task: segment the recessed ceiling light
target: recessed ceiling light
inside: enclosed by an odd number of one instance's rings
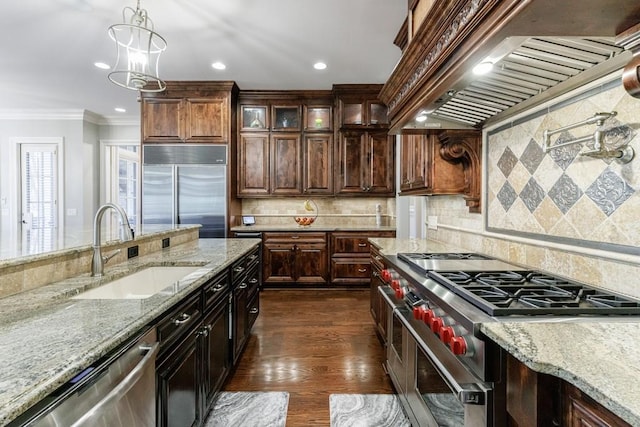
[[[123,113],[126,112],[126,109],[121,107],[116,107],[113,109],[117,112]]]
[[[313,65],[316,70],[323,70],[327,68],[327,64],[323,62],[318,62]]]
[[[472,70],[473,73],[477,75],[483,75],[489,73],[492,69],[494,64],[490,61],[483,61],[475,66]]]
[[[214,62],[213,64],[212,62],[212,67],[217,70],[222,70],[226,69],[226,65],[224,63],[220,62]]]
[[[106,70],[111,68],[108,64],[101,62],[96,62],[95,61],[94,66],[101,69],[105,69]]]

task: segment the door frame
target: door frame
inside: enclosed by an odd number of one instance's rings
[[[107,203],[107,196],[111,194],[110,184],[112,179],[111,175],[111,171],[107,169],[106,165],[107,159],[111,163],[111,158],[110,147],[115,146],[124,146],[137,145],[139,148],[138,154],[139,156],[138,181],[137,195],[138,193],[137,207],[139,218],[139,222],[138,226],[141,226],[142,219],[141,215],[142,201],[142,145],[139,140],[131,139],[117,139],[113,140],[109,139],[102,140],[99,141],[100,145],[99,175],[100,173],[99,199],[100,205]],[[110,200],[115,204],[117,201]]]

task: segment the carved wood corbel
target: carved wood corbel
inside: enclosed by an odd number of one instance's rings
[[[441,145],[440,156],[446,161],[455,164],[462,164],[465,178],[465,186],[464,197],[470,212],[475,213],[481,213],[481,131],[477,130],[446,130],[438,134]]]
[[[615,43],[632,52],[633,56],[630,62],[624,67],[622,78],[622,82],[625,89],[630,95],[636,98],[640,98],[640,23],[629,28],[616,36]]]

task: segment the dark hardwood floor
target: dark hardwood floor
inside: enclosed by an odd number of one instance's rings
[[[237,367],[225,386],[225,391],[285,391],[290,393],[287,421],[287,426],[329,426],[329,395],[333,393],[394,393],[392,386],[382,367],[384,352],[375,332],[375,328],[369,310],[369,290],[314,290],[266,290],[261,293],[260,314],[252,330],[252,335]]]

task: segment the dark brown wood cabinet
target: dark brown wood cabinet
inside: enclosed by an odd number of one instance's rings
[[[334,85],[333,90],[336,101],[338,119],[335,169],[335,194],[349,196],[395,196],[395,162],[394,137],[388,135],[387,107],[376,98],[383,85],[357,84]]]
[[[385,131],[366,131],[350,129],[340,132],[340,139],[337,150],[336,187],[336,195],[364,195],[387,196],[393,195],[395,189],[394,178],[395,169],[394,164],[394,148],[393,137],[388,136]]]
[[[306,195],[332,195],[333,193],[333,134],[327,133],[316,133],[304,135],[303,152],[303,193]]]
[[[277,196],[294,196],[302,194],[302,150],[300,137],[300,133],[273,133],[270,141],[271,149],[271,153],[270,157],[271,165],[271,194]]]
[[[269,135],[265,133],[241,133],[239,138],[238,151],[238,196],[262,196],[270,194],[270,152]]]
[[[265,287],[289,286],[293,285],[300,286],[313,286],[326,285],[329,278],[327,236],[325,232],[264,232],[263,237],[263,282]]]
[[[232,119],[235,115],[235,101],[238,89],[234,82],[206,82],[167,82],[167,90],[157,93],[141,93],[142,141],[146,143],[231,143],[233,130]]]
[[[377,334],[384,346],[387,344],[387,326],[389,315],[387,305],[382,296],[378,290],[379,286],[386,286],[382,280],[381,275],[382,270],[386,268],[383,257],[379,249],[375,246],[371,244],[370,249],[371,277],[370,284],[370,311],[376,327]]]
[[[402,134],[401,139],[401,154],[400,175],[401,179],[400,194],[423,195],[440,195],[465,194],[465,176],[462,163],[454,163],[446,161],[440,154],[441,143],[436,133],[429,132],[414,134]]]
[[[601,427],[631,427],[626,422],[576,387],[557,377],[546,374],[535,372],[511,355],[507,354],[505,358],[506,362],[506,408],[509,425],[519,427],[560,425],[570,427],[596,426]]]
[[[395,237],[395,231],[364,231],[362,232],[332,232],[330,237],[331,255],[331,284],[341,286],[369,286],[372,274],[371,267],[369,237]]]
[[[331,91],[247,91],[240,94],[239,118],[240,136],[237,173],[238,193],[240,197],[281,197],[312,195],[333,195],[332,173],[334,149],[333,145],[332,100]]]

